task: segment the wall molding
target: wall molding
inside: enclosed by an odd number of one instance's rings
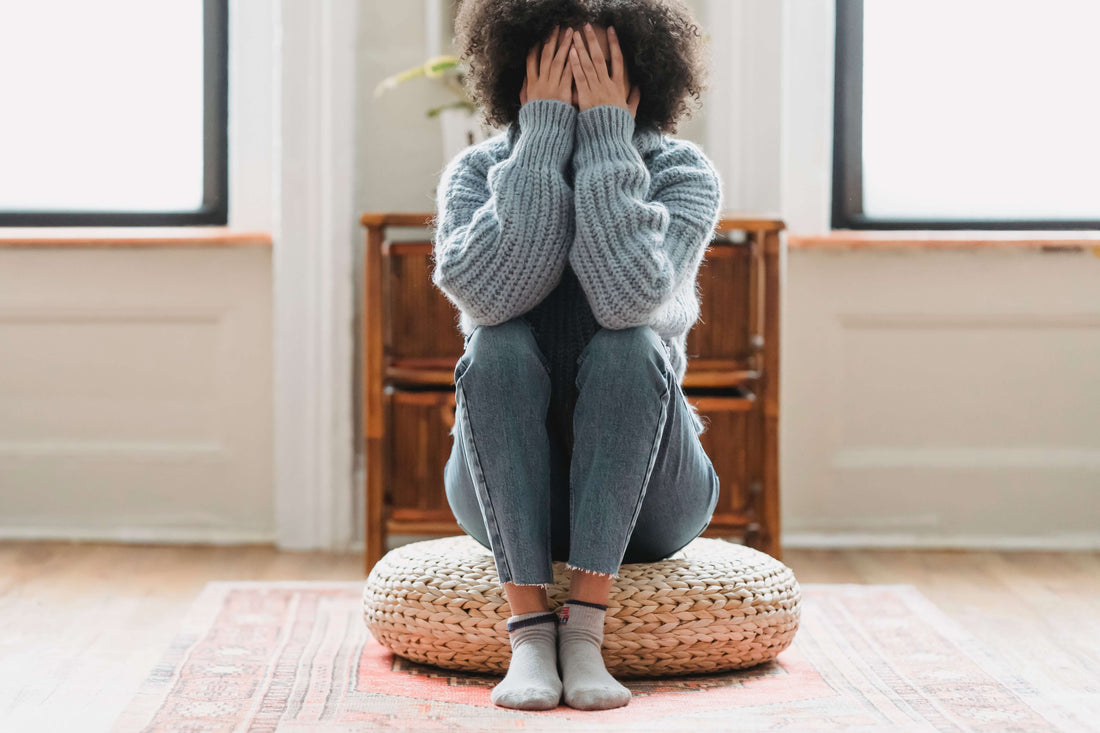
[[[782,115],[780,83],[784,51],[779,42],[784,3],[761,3],[748,0],[707,0],[706,15],[713,53],[706,104],[706,148],[723,181],[723,210],[778,212],[781,204],[779,170],[781,142],[779,120]]]
[[[831,230],[832,155],[833,138],[835,27],[835,0],[782,0],[781,44],[782,52],[782,69],[780,74],[781,114],[773,123],[780,129],[781,141],[778,161],[781,210],[789,232],[803,234],[827,232]]]
[[[868,530],[860,532],[783,532],[783,549],[865,549],[933,551],[942,550],[1027,551],[1071,552],[1100,550],[1100,533],[1055,535],[929,535]],[[394,547],[412,542],[433,539],[431,536],[409,535],[391,535],[386,545]],[[362,553],[366,546],[360,539],[349,547],[349,552]]]
[[[706,102],[706,149],[724,181],[723,209],[782,213],[789,232],[824,233],[830,230],[832,161],[833,65],[835,42],[835,0],[781,0],[765,3],[748,0],[706,0],[707,31],[712,35],[713,56]]]
[[[345,550],[353,535],[352,365],[353,333],[352,253],[356,242],[353,164],[354,159],[356,4],[333,0],[306,3],[284,0],[276,6],[276,158],[277,184],[273,257],[274,279],[275,510],[277,544],[283,549]]]
[[[1100,551],[1100,534],[1037,535],[928,535],[863,532],[795,532],[784,532],[783,549],[884,549],[931,550],[1035,551]]]
[[[85,524],[73,525],[42,524],[22,526],[0,526],[0,541],[21,540],[48,540],[57,541],[63,537],[65,541],[152,544],[194,544],[231,545],[270,544],[275,538],[272,532],[254,531],[228,527],[223,529],[200,525],[190,526],[105,526],[99,527]]]

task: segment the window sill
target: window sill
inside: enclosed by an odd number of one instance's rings
[[[272,246],[272,234],[262,231],[249,231],[220,227],[195,226],[191,227],[0,227],[0,248],[49,248],[130,247],[207,247]]]
[[[1092,251],[1100,256],[1100,231],[1095,230],[851,230],[838,229],[826,233],[803,235],[789,233],[787,242],[790,249],[816,250],[885,250],[908,249],[935,250],[1026,249],[1045,251]]]

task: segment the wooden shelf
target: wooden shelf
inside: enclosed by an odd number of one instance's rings
[[[432,228],[435,216],[429,212],[367,212],[360,217],[367,234],[364,255],[363,381],[362,432],[367,453],[365,555],[367,573],[385,552],[387,534],[459,535],[441,480],[452,443],[457,408],[453,375],[464,348],[453,305],[432,283],[433,241],[419,233],[395,240],[389,227]],[[785,239],[783,222],[776,217],[724,212],[699,275],[700,317],[687,339],[688,364],[681,387],[707,428],[699,437],[721,481],[720,497],[706,537],[739,534],[745,543],[781,560],[778,458],[779,307]]]

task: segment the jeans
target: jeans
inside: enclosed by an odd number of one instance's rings
[[[498,325],[475,327],[455,368],[456,409],[452,451],[445,465],[446,498],[461,529],[493,553],[500,582],[549,587],[553,582],[553,561],[566,561],[569,568],[617,577],[620,563],[654,562],[672,555],[702,534],[710,522],[719,497],[719,478],[697,435],[685,396],[672,370],[666,345],[650,326],[598,330],[576,360],[571,449],[563,450],[564,441],[550,416],[569,401],[551,391],[550,365],[527,322],[521,316]]]

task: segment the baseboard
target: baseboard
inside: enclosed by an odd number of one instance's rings
[[[1100,551],[1100,533],[1087,533],[1050,536],[996,535],[932,535],[928,536],[897,533],[831,533],[793,532],[782,535],[782,545],[784,549],[902,549],[994,551]],[[429,536],[395,535],[390,538],[390,550],[395,543],[402,544],[423,539],[433,539]],[[355,553],[364,553],[365,545],[361,539],[350,544],[349,551]]]
[[[900,533],[791,532],[782,534],[782,547],[796,549],[875,549],[982,550],[1005,551],[1029,550],[1036,551],[1091,551],[1100,550],[1100,533],[1083,533],[1060,535],[1030,536],[1022,535],[920,535]]]
[[[783,535],[782,544],[785,549],[893,549],[1027,551],[1100,551],[1100,533],[1057,536],[1019,536],[1015,535],[977,536],[958,535],[924,536],[902,534],[793,532]],[[220,528],[194,527],[120,527],[0,526],[0,540],[35,540],[109,542],[149,544],[203,544],[218,545],[275,544],[275,532]],[[427,535],[394,535],[389,538],[388,549],[410,542],[435,538]],[[360,555],[365,549],[364,541],[360,540],[351,543],[348,552]]]
[[[191,527],[98,527],[76,526],[0,526],[0,540],[27,540],[132,543],[139,544],[193,544],[230,545],[275,544],[275,533],[272,529],[263,531],[229,528]]]

